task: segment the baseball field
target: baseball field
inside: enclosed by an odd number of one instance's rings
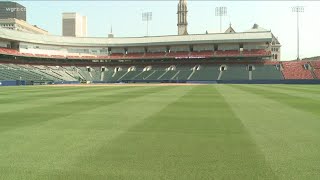
[[[37,179],[41,180],[52,179],[90,179],[94,180],[111,179],[180,179],[184,180],[191,179],[199,180],[210,179],[273,179],[304,180],[320,179],[320,85],[314,85],[148,85],[132,86],[117,85],[113,86],[52,86],[0,87],[0,179]]]

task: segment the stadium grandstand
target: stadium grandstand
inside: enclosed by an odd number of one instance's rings
[[[137,37],[129,38],[101,38],[67,37],[35,34],[4,29],[0,28],[0,53],[1,63],[0,80],[53,81],[72,81],[129,82],[133,82],[204,81],[229,80],[262,80],[301,79],[310,79],[317,78],[317,69],[313,70],[311,62],[280,62],[280,44],[271,31],[266,30],[255,24],[250,30],[243,32],[233,32],[228,30],[224,33],[166,36]]]
[[[276,80],[319,79],[320,75],[317,59],[298,61],[281,61],[281,44],[273,33],[255,24],[249,30],[242,32],[236,32],[230,24],[227,30],[223,33],[187,34],[187,11],[185,1],[180,1],[178,15],[178,35],[134,37],[116,37],[112,36],[104,37],[70,37],[17,31],[0,28],[0,80],[24,81],[30,84],[38,83],[77,82],[99,82],[103,83],[132,82],[188,82],[192,81],[203,82],[232,81],[259,81]]]

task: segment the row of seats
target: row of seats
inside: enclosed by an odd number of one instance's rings
[[[282,62],[282,66],[283,68],[282,72],[286,80],[287,79],[314,79],[311,71],[307,69],[304,68],[304,65],[307,63],[303,61],[296,61],[294,62]]]
[[[168,65],[155,65],[146,72],[145,66],[135,66],[133,70],[129,71],[130,66],[119,67],[117,71],[115,66],[107,67],[105,72],[101,72],[101,67],[91,67],[89,72],[87,67],[67,66],[56,66],[17,64],[0,64],[0,80],[18,80],[22,79],[27,80],[41,80],[64,81],[76,81],[80,79],[91,81],[102,81],[113,82],[131,80],[246,80],[250,79],[254,80],[287,79],[320,79],[320,68],[317,66],[319,62],[295,61],[289,62],[269,62],[253,64],[252,70],[249,74],[248,63],[241,63],[227,64],[225,68],[221,69],[221,65],[217,64],[210,64],[197,66],[195,65],[177,64],[170,69]],[[310,64],[313,68],[307,68],[306,64]]]

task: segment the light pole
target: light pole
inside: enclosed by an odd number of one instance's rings
[[[219,16],[220,18],[220,32],[222,32],[222,16],[226,16],[227,14],[227,7],[216,7],[215,10],[215,16]]]
[[[304,11],[304,7],[302,6],[296,6],[292,7],[292,12],[297,13],[297,60],[300,60],[299,47],[299,13],[305,12]]]
[[[142,21],[146,21],[147,23],[147,28],[146,33],[148,37],[148,29],[149,21],[153,20],[152,19],[152,12],[146,12],[142,13]]]

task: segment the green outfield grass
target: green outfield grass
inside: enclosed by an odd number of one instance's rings
[[[126,86],[108,87],[0,87],[0,179],[37,179],[41,180],[52,179],[90,179],[94,180],[107,179],[180,179],[184,180],[189,179],[201,180],[208,179],[230,179],[234,180],[245,179],[273,179],[304,180],[320,179],[320,86],[316,85],[206,85],[202,86],[148,86],[130,87]]]

